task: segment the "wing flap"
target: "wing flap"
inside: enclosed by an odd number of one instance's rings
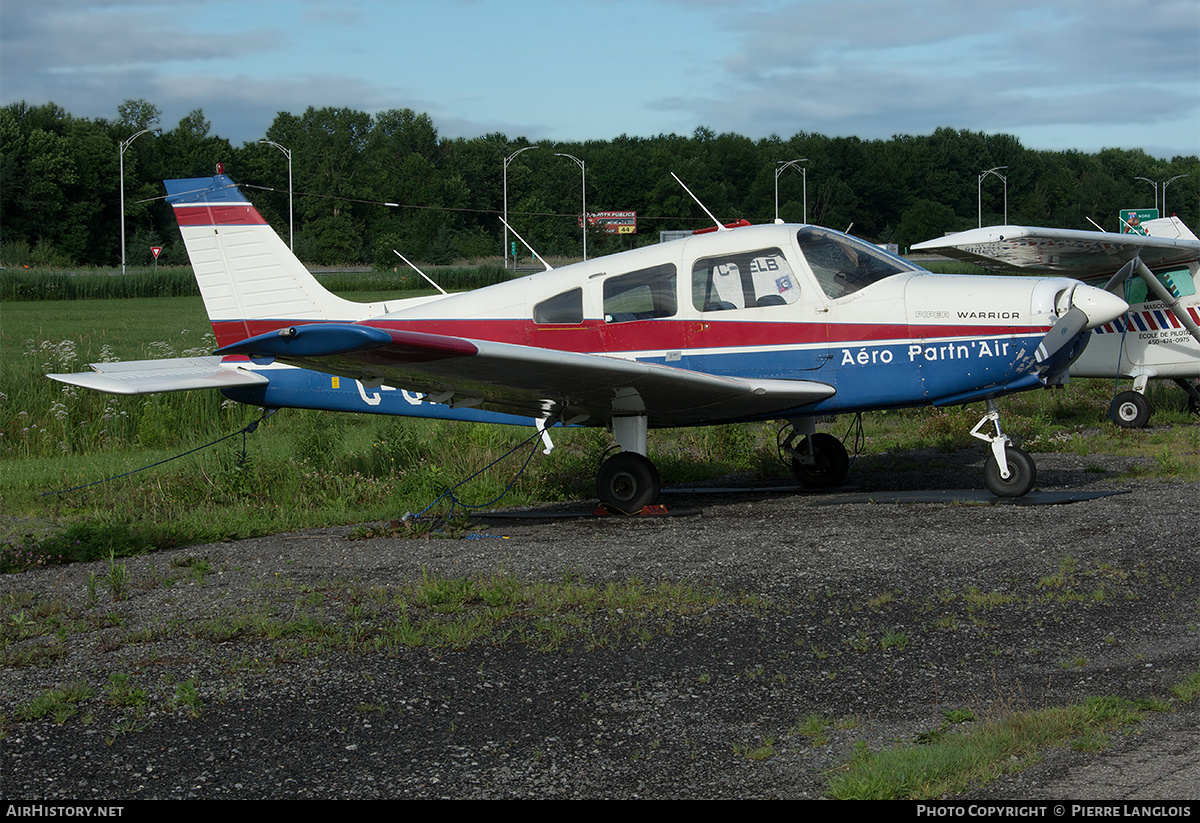
[[[137,395],[169,392],[264,385],[270,381],[261,374],[222,365],[222,356],[182,358],[90,364],[94,371],[69,374],[50,374],[46,376],[60,382],[92,390],[121,395]]]

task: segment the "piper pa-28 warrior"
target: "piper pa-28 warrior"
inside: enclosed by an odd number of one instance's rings
[[[954,234],[913,245],[914,250],[935,251],[1003,273],[1061,273],[1115,291],[1120,290],[1131,307],[1126,315],[1096,328],[1090,345],[1069,369],[1072,377],[1133,379],[1133,388],[1115,395],[1111,417],[1117,425],[1130,428],[1146,426],[1153,411],[1144,393],[1150,379],[1172,379],[1189,394],[1194,408],[1200,401],[1200,393],[1190,381],[1200,377],[1200,299],[1195,286],[1200,273],[1200,240],[1176,217],[1143,221],[1138,232],[1117,233],[1016,226],[990,226]]]
[[[847,450],[835,436],[814,431],[817,417],[881,409],[986,401],[987,413],[972,432],[991,446],[984,473],[988,487],[999,496],[1023,496],[1035,482],[1034,462],[1001,432],[995,397],[1063,383],[1093,329],[1123,314],[1128,305],[1112,294],[1070,279],[935,275],[846,234],[815,226],[780,224],[725,228],[538,273],[477,290],[364,304],[343,300],[321,287],[228,177],[168,181],[166,185],[219,346],[213,357],[97,364],[93,373],[50,376],[73,385],[124,395],[216,387],[233,400],[269,409],[292,407],[536,425],[542,432],[554,425],[608,427],[621,449],[598,468],[597,497],[610,510],[632,514],[657,501],[661,479],[647,455],[648,429],[769,420],[787,421],[793,427],[784,444],[799,482],[810,487],[842,485],[849,468]]]

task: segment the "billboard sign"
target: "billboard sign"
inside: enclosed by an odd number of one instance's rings
[[[589,227],[610,234],[637,234],[637,215],[636,211],[605,211],[588,214]]]

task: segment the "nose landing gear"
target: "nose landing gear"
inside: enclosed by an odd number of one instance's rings
[[[994,400],[988,399],[987,404],[987,413],[971,431],[972,436],[990,444],[990,453],[984,468],[984,481],[990,491],[1000,497],[1022,497],[1033,488],[1037,477],[1036,466],[1028,453],[1012,445],[1011,439],[1001,431],[998,410]],[[982,429],[989,423],[993,423],[995,434],[985,433]]]

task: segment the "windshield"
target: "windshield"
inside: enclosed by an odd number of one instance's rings
[[[804,257],[821,287],[829,298],[836,299],[856,292],[872,284],[897,273],[918,270],[914,266],[868,243],[835,231],[813,227],[806,227],[798,230],[797,239]]]

